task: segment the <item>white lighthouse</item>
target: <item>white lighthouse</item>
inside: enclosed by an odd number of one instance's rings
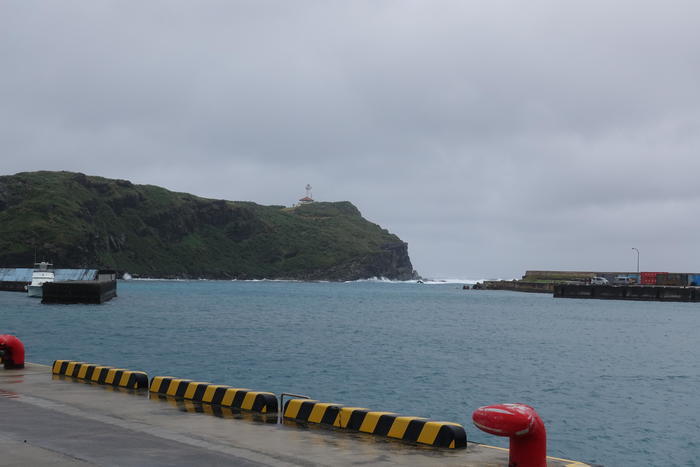
[[[306,192],[306,193],[305,197],[304,197],[299,200],[300,204],[306,204],[313,203],[314,201],[312,197],[312,188],[310,184],[307,184],[305,188]]]

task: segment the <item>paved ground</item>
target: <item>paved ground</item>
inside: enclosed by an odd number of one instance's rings
[[[407,445],[397,441],[360,434],[340,433],[324,429],[303,429],[294,424],[277,424],[276,420],[247,415],[236,418],[221,418],[205,413],[191,413],[187,411],[201,410],[201,406],[149,397],[146,391],[134,392],[90,384],[51,375],[50,367],[30,364],[23,370],[0,370],[0,466],[84,466],[88,465],[165,466],[217,465],[266,466],[413,465],[507,466],[507,452],[501,449],[470,443],[466,450],[446,451]],[[584,464],[551,459],[549,466],[580,466]]]

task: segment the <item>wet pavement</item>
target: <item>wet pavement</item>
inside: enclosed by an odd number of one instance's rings
[[[111,465],[138,466],[179,466],[202,465],[277,466],[400,465],[427,466],[432,465],[507,466],[508,450],[471,443],[466,449],[450,450],[410,445],[395,440],[323,428],[302,427],[294,423],[277,424],[276,417],[231,413],[224,417],[211,414],[210,407],[148,395],[147,390],[133,391],[88,383],[73,379],[52,375],[49,366],[29,364],[22,370],[0,370],[0,466],[30,465],[45,466]],[[548,466],[582,466],[586,464],[549,458]]]

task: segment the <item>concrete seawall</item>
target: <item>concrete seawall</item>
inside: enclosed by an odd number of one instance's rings
[[[694,287],[648,286],[631,285],[627,286],[588,285],[559,284],[554,286],[553,294],[554,298],[578,298],[624,300],[653,301],[669,301],[692,302],[700,302],[700,288]]]
[[[494,290],[503,290],[523,292],[534,293],[553,293],[554,284],[545,282],[531,282],[520,280],[513,280],[511,281],[483,281],[480,287],[474,287],[475,289]]]

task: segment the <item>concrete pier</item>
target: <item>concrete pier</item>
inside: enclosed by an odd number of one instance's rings
[[[505,449],[470,443],[466,449],[456,450],[425,448],[356,433],[339,432],[328,429],[301,428],[296,424],[278,424],[276,418],[243,415],[224,418],[200,412],[196,405],[149,396],[147,390],[135,391],[93,384],[51,374],[51,369],[45,365],[28,364],[21,370],[0,370],[0,411],[2,418],[0,425],[0,465],[73,466],[101,465],[159,466],[221,465],[260,466],[301,465],[305,466],[372,465],[414,465],[506,466],[509,453]],[[549,457],[548,467],[588,465]]]
[[[31,283],[34,268],[0,268],[0,291],[28,292],[26,287]],[[98,270],[94,269],[54,269],[55,281],[67,281],[71,280],[76,281],[95,280],[98,276]]]
[[[0,291],[27,292],[27,287],[31,282],[17,281],[0,281]]]
[[[503,290],[534,293],[553,293],[554,283],[538,282],[533,282],[521,280],[512,280],[510,281],[500,280],[498,281],[484,281],[474,286],[475,289],[492,290]]]
[[[579,298],[625,300],[650,301],[665,301],[700,302],[700,288],[696,287],[654,286],[635,285],[623,286],[599,285],[557,284],[554,288],[553,294],[554,298]]]

